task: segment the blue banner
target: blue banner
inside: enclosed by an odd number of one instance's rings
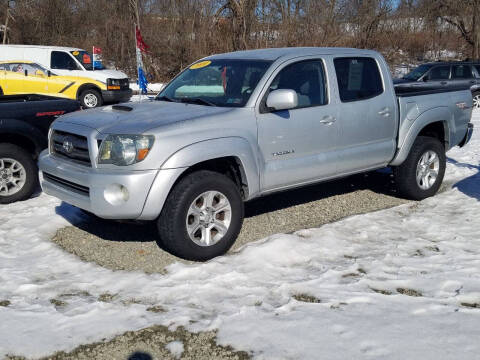
[[[148,82],[145,76],[143,69],[140,66],[138,69],[138,79],[137,84],[139,85],[142,94],[147,94],[147,90]]]

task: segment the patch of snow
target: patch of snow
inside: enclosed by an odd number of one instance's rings
[[[280,234],[246,245],[236,253],[201,264],[188,265],[176,263],[169,266],[167,275],[109,270],[67,254],[49,240],[57,229],[82,220],[82,212],[45,194],[27,201],[0,206],[0,301],[9,300],[9,306],[0,306],[0,358],[8,353],[38,358],[61,350],[68,351],[81,344],[89,343],[156,324],[174,327],[181,325],[192,331],[218,329],[219,343],[252,352],[259,359],[297,358],[308,359],[367,359],[371,358],[406,359],[476,359],[480,350],[480,310],[475,307],[479,300],[480,286],[480,156],[480,112],[476,110],[474,121],[476,128],[471,142],[462,149],[450,150],[445,181],[453,185],[451,189],[426,200],[372,213],[356,216],[315,229],[302,230],[290,235]],[[153,305],[161,305],[167,312],[153,313],[145,310]]]
[[[170,351],[170,352],[175,358],[180,359],[184,351],[184,346],[183,342],[179,341],[172,341],[165,346],[166,349]]]
[[[161,91],[165,85],[164,83],[149,83],[147,86],[148,91],[151,92],[157,93]],[[137,83],[136,82],[132,82],[128,85],[130,85],[130,89],[131,89],[134,91],[139,91],[140,89]]]

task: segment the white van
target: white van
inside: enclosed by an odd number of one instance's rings
[[[128,76],[121,71],[105,69],[101,64],[96,64],[94,69],[94,60],[92,55],[83,49],[66,47],[27,45],[0,45],[0,61],[8,61],[12,60],[19,61],[23,60],[37,63],[55,75],[76,77],[89,78],[105,85],[100,87],[96,84],[82,85],[82,90],[78,94],[78,99],[84,107],[92,107],[93,102],[97,107],[108,102],[121,102],[128,101],[132,95],[132,91],[129,87],[129,83]]]

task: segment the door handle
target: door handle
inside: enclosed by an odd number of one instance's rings
[[[326,125],[330,125],[336,121],[336,119],[332,116],[331,116],[327,115],[329,116],[324,116],[319,122],[322,124]]]
[[[439,84],[444,85],[448,84],[447,83],[446,81],[443,81]]]
[[[385,108],[379,111],[378,112],[379,115],[386,117],[390,116],[390,110],[389,108]]]

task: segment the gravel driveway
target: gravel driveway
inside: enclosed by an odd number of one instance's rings
[[[395,197],[395,190],[391,175],[386,172],[373,172],[368,174],[356,175],[340,180],[281,193],[257,199],[246,204],[246,218],[238,240],[230,252],[234,252],[247,243],[278,233],[287,233],[302,229],[320,226],[350,216],[396,206],[406,201]],[[126,223],[103,220],[86,214],[84,222],[59,230],[53,240],[56,244],[86,261],[93,262],[112,270],[138,270],[150,273],[156,272],[165,273],[165,267],[175,261],[184,261],[173,256],[160,249],[155,242],[156,228],[154,223]],[[154,326],[142,330],[126,333],[108,341],[81,346],[69,353],[57,353],[48,359],[143,359],[173,359],[178,358],[168,351],[168,344],[174,341],[182,343],[185,351],[181,354],[181,359],[249,359],[249,354],[216,345],[216,332],[210,332],[194,334],[180,328],[173,331],[161,326]]]
[[[306,228],[318,227],[345,217],[391,207],[406,202],[396,197],[391,175],[384,172],[373,172],[349,177],[341,180],[275,194],[246,203],[244,224],[239,237],[230,252],[234,252],[247,243],[278,233],[287,233]],[[149,273],[158,272],[163,273],[166,266],[176,261],[186,262],[169,254],[158,247],[155,240],[157,236],[155,223],[132,223],[103,220],[86,214],[85,221],[58,231],[53,241],[66,250],[89,262],[93,262],[113,270],[139,270]]]

